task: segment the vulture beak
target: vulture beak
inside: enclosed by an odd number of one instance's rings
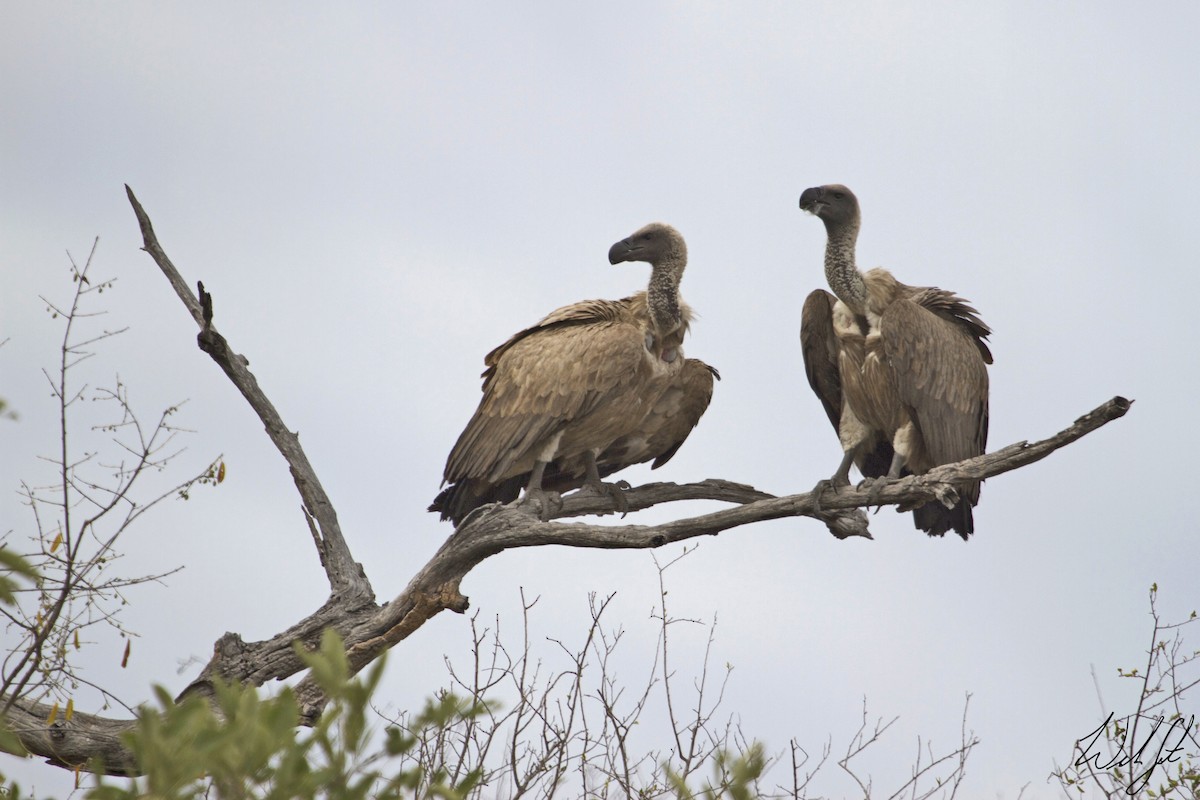
[[[642,249],[640,245],[636,245],[628,237],[616,243],[610,248],[608,256],[610,264],[614,265],[622,262],[636,260],[636,255],[638,251]]]
[[[800,197],[799,204],[800,209],[807,212],[815,215],[819,215],[821,210],[827,205],[823,200],[824,190],[821,186],[805,189]]]

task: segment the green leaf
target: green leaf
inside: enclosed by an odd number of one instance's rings
[[[0,547],[0,604],[13,605],[16,601],[15,593],[20,587],[19,579],[23,579],[29,583],[34,583],[38,577],[38,572],[25,558],[11,551],[4,547]]]

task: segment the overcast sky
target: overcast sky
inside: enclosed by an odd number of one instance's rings
[[[973,693],[968,724],[980,737],[963,791],[973,797],[1053,797],[1045,777],[1102,718],[1092,668],[1111,711],[1132,712],[1137,688],[1115,670],[1142,664],[1150,633],[1146,591],[1157,580],[1164,614],[1179,618],[1198,605],[1195,485],[1197,358],[1186,333],[1197,295],[1200,8],[1186,3],[658,3],[474,4],[8,3],[0,13],[0,340],[0,394],[21,417],[0,423],[0,521],[17,542],[34,528],[18,482],[50,483],[57,413],[40,369],[55,364],[61,328],[38,298],[69,299],[68,250],[80,263],[99,236],[93,279],[117,277],[95,329],[129,327],[77,373],[95,387],[121,379],[145,419],[186,398],[178,423],[192,429],[171,480],[224,455],[226,483],[150,514],[124,541],[128,574],[185,567],[166,582],[129,591],[124,620],[138,634],[128,669],[118,669],[123,641],[103,635],[83,651],[89,676],[136,704],[156,681],[178,692],[225,630],[264,639],[322,604],[327,590],[285,466],[240,396],[195,344],[195,325],[146,254],[122,184],[133,187],[182,275],[214,293],[217,323],[301,439],[338,511],[351,547],[383,600],[398,593],[451,530],[424,509],[438,490],[446,454],[477,403],[483,354],[559,305],[643,289],[645,264],[607,265],[607,247],[648,221],[670,222],[687,237],[690,259],[682,293],[700,315],[685,351],[718,367],[724,378],[702,423],[669,466],[621,475],[631,481],[727,478],[779,494],[806,491],[838,466],[840,445],[804,379],[797,333],[804,295],[822,284],[823,225],[796,208],[803,188],[836,181],[852,187],[864,208],[859,264],[887,266],[905,283],[944,286],[970,299],[993,328],[990,449],[1051,434],[1117,393],[1137,400],[1129,415],[1040,463],[986,482],[972,541],[927,539],[890,508],[871,519],[876,541],[838,541],[808,518],[757,525],[709,539],[667,575],[674,614],[719,621],[713,662],[735,666],[724,707],[776,753],[793,737],[813,753],[830,737],[838,753],[858,725],[862,705],[899,721],[867,764],[881,788],[903,783],[919,734],[945,750],[956,744],[964,694]],[[543,599],[533,616],[536,654],[553,657],[547,637],[577,641],[584,633],[589,592],[617,593],[609,622],[623,626],[628,681],[637,682],[652,658],[657,575],[649,553],[541,549],[505,553],[476,568],[462,586],[483,619],[516,628],[520,588]],[[397,649],[382,702],[403,709],[446,683],[443,656],[466,658],[468,620],[444,612]],[[0,764],[43,791],[63,791],[60,770],[10,761]],[[679,637],[681,675],[697,669],[706,635],[699,627]],[[705,511],[702,505],[645,512],[639,522]],[[849,795],[854,786],[832,769],[821,791]],[[80,430],[98,421],[96,405],[81,408]]]

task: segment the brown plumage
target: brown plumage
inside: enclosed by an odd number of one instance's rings
[[[584,486],[613,495],[621,503],[619,489],[599,479],[625,467],[653,459],[655,468],[670,459],[698,421],[710,401],[715,371],[698,360],[683,358],[681,344],[691,322],[691,310],[679,297],[678,286],[686,264],[686,244],[676,230],[654,222],[610,248],[610,262],[647,261],[653,265],[648,290],[617,301],[591,300],[560,308],[533,326],[521,331],[486,356],[482,400],[448,457],[444,473],[445,488],[429,508],[458,525],[472,510],[486,503],[514,501],[523,486],[529,495],[566,491]]]
[[[690,358],[685,360],[683,369],[654,403],[649,413],[636,427],[610,444],[596,458],[599,477],[605,477],[631,465],[652,461],[651,469],[657,469],[671,459],[696,425],[711,401],[715,379],[720,380],[719,371],[700,360]],[[543,489],[563,492],[582,486],[586,477],[586,457],[581,453],[578,457],[557,459],[548,466],[543,477]]]
[[[942,289],[907,286],[879,267],[860,274],[855,263],[855,245],[861,221],[857,199],[848,188],[836,184],[804,190],[799,206],[821,218],[828,232],[824,270],[833,295],[821,289],[809,294],[802,312],[801,340],[808,380],[839,435],[845,456],[830,482],[835,487],[847,484],[850,464],[856,465],[865,478],[879,480],[924,473],[936,466],[977,456],[985,452],[988,422],[988,377],[986,367],[993,360],[985,340],[991,331],[966,301]],[[952,529],[965,540],[973,531],[972,507],[979,502],[979,483],[961,489],[959,502],[951,509],[935,501],[914,509],[915,526],[934,536]]]

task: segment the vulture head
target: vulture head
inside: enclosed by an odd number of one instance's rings
[[[686,261],[686,242],[676,229],[663,223],[649,223],[630,236],[612,245],[609,251],[609,262],[614,265],[622,262],[641,261],[657,266],[670,262],[679,266],[680,272]]]
[[[857,197],[846,187],[838,183],[805,189],[800,198],[799,205],[802,210],[813,214],[822,219],[830,235],[847,230],[857,231],[860,223],[860,213]]]

